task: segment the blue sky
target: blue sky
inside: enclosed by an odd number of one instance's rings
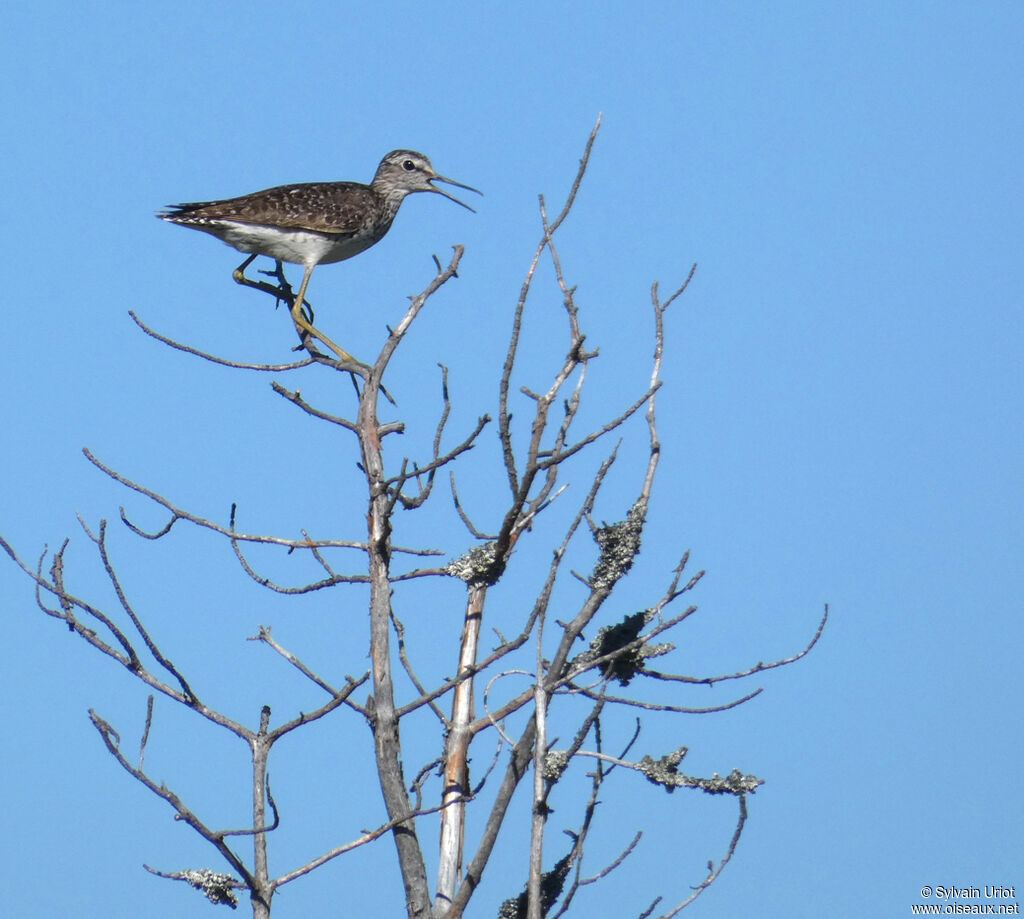
[[[808,659],[746,685],[767,691],[737,712],[648,723],[639,746],[657,753],[686,742],[692,773],[748,771],[766,778],[734,862],[688,913],[695,916],[846,917],[906,914],[923,886],[1023,885],[1020,801],[1011,784],[1020,762],[1024,339],[1020,292],[1024,9],[1018,3],[720,3],[410,4],[41,3],[6,11],[2,60],[5,289],[0,530],[29,559],[71,534],[69,569],[84,594],[109,602],[74,513],[93,523],[106,516],[126,581],[169,650],[228,711],[253,724],[265,700],[283,715],[317,699],[248,637],[264,622],[283,643],[335,676],[365,667],[365,601],[354,593],[296,601],[264,595],[238,572],[223,545],[194,532],[143,546],[116,524],[120,504],[150,527],[163,518],[92,469],[81,448],[196,511],[222,520],[236,501],[249,529],[295,534],[300,526],[358,539],[362,509],[351,443],[311,423],[270,391],[269,376],[226,371],[170,351],[138,332],[128,310],[168,335],[235,360],[285,362],[292,340],[285,315],[230,281],[240,256],[208,237],[158,223],[152,211],[171,202],[232,196],[283,182],[370,178],[380,157],[395,146],[423,150],[440,172],[484,190],[476,216],[431,195],[409,200],[385,241],[350,263],[317,269],[310,288],[320,327],[356,355],[370,355],[453,242],[467,246],[459,279],[433,300],[396,360],[390,385],[411,425],[392,462],[430,442],[440,361],[451,367],[454,433],[495,407],[496,376],[520,283],[538,237],[537,193],[560,205],[598,112],[604,121],[577,206],[559,250],[598,359],[587,417],[593,421],[643,390],[650,349],[649,283],[671,290],[698,261],[696,280],[671,310],[659,414],[664,452],[646,544],[615,611],[631,611],[659,596],[682,549],[708,573],[694,597],[701,610],[677,634],[676,669],[701,674],[735,671],[800,649],[828,601],[834,618]],[[119,770],[87,721],[91,706],[136,742],[145,704],[140,688],[35,610],[29,581],[1,564],[7,848],[2,870],[10,916],[179,916],[207,909],[192,892],[141,871],[218,863],[159,802]],[[587,892],[590,915],[636,916],[657,893],[674,903],[724,849],[735,823],[732,803],[660,791],[619,776],[591,867],[648,826],[634,862]],[[282,747],[270,770],[289,805],[273,863],[283,871],[380,821],[374,785],[361,786],[366,726],[339,718]],[[245,824],[245,752],[160,702],[148,760],[158,777],[225,826]],[[275,902],[275,917],[397,911],[402,904],[389,841],[286,888]],[[558,296],[548,273],[531,312],[522,382],[541,385],[559,354]],[[461,620],[454,589],[406,621],[440,660]],[[635,495],[644,431],[633,427],[597,517],[619,518]],[[524,881],[525,852],[512,846],[471,912],[486,917]],[[430,516],[402,518],[402,536],[460,553],[467,540]],[[465,494],[486,518],[494,442],[462,472]],[[351,394],[325,373],[282,381],[341,411]],[[680,697],[685,705],[726,701],[733,686]],[[567,797],[551,820],[552,839],[576,812]],[[582,464],[568,477],[581,495],[593,468]]]

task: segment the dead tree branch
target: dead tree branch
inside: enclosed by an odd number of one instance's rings
[[[359,540],[292,538],[238,531],[235,503],[224,524],[192,512],[83,452],[90,463],[110,479],[158,506],[162,527],[148,532],[120,509],[121,520],[134,536],[159,541],[180,521],[226,539],[245,576],[273,593],[297,597],[345,584],[346,617],[353,597],[367,604],[369,669],[335,660],[289,650],[262,624],[252,636],[315,686],[315,704],[272,727],[270,706],[262,705],[255,729],[233,720],[207,703],[202,681],[162,651],[157,629],[127,592],[110,550],[106,520],[93,530],[80,521],[115,601],[109,611],[72,593],[66,582],[67,540],[51,555],[45,548],[34,570],[0,537],[0,546],[34,583],[38,607],[147,686],[245,741],[251,753],[251,809],[233,830],[213,827],[144,770],[154,719],[154,694],[149,696],[136,766],[127,761],[116,729],[90,709],[90,719],[121,768],[161,799],[227,862],[230,874],[207,868],[151,873],[192,885],[212,902],[237,906],[237,891],[248,891],[255,919],[268,919],[277,889],[377,839],[392,838],[409,919],[459,919],[467,913],[506,826],[517,790],[532,766],[532,780],[520,797],[530,813],[530,840],[519,878],[498,911],[500,919],[559,919],[572,909],[582,888],[607,878],[638,849],[642,831],[614,829],[615,855],[588,870],[603,801],[616,783],[645,779],[672,794],[678,787],[738,799],[739,819],[728,849],[689,896],[660,918],[674,917],[719,877],[734,854],[747,819],[747,800],[765,781],[752,774],[693,776],[679,770],[687,748],[636,757],[642,722],[631,729],[622,707],[650,713],[710,714],[745,704],[764,691],[759,687],[714,706],[688,706],[649,695],[652,681],[697,685],[746,678],[794,663],[814,649],[828,624],[828,606],[810,642],[796,654],[723,675],[699,677],[652,669],[650,661],[673,653],[673,640],[697,609],[688,599],[705,572],[687,575],[688,551],[639,608],[613,609],[644,545],[662,449],[656,416],[666,349],[666,312],[690,285],[697,265],[666,299],[651,285],[653,351],[635,379],[617,369],[615,402],[594,415],[586,396],[605,362],[586,338],[587,298],[570,282],[560,236],[578,198],[602,120],[597,118],[564,201],[553,220],[539,195],[540,238],[515,300],[494,410],[498,456],[481,508],[464,505],[457,488],[483,459],[491,413],[475,411],[454,446],[448,429],[453,413],[448,367],[440,363],[440,400],[429,443],[418,456],[388,456],[386,435],[406,431],[406,421],[380,419],[385,374],[412,325],[457,274],[464,250],[456,245],[446,266],[435,257],[436,271],[388,331],[372,364],[354,364],[320,355],[306,331],[299,337],[309,356],[295,363],[268,365],[227,361],[165,337],[130,315],[146,335],[176,350],[235,370],[346,372],[354,388],[340,407],[312,405],[301,393],[274,382],[273,391],[309,417],[351,433],[366,491],[360,502]],[[361,716],[371,730],[381,809],[364,828],[337,834],[343,842],[274,878],[270,875],[269,840],[283,819],[269,787],[269,756],[276,742],[344,707]],[[464,536],[440,549],[395,545],[400,520],[429,504],[439,469],[448,471],[453,509],[475,542],[466,550]],[[244,276],[249,259],[236,271],[235,280],[292,306],[296,299],[278,261],[265,280]],[[525,359],[524,344],[535,320],[557,347],[545,366]],[[300,574],[263,574],[266,549],[270,545],[305,564]],[[554,275],[554,315],[533,316],[539,276]],[[412,639],[424,627],[451,644],[441,668],[434,646],[422,651]],[[555,805],[575,815],[554,847],[548,834]],[[431,892],[423,843],[438,832],[437,882]],[[399,556],[442,557],[436,566],[400,570]],[[425,625],[416,613],[441,603],[452,613]],[[554,548],[537,563],[529,543],[542,537]],[[604,737],[624,720],[627,727],[609,755]],[[411,721],[434,725],[433,745],[424,743]],[[570,472],[583,478],[585,494],[567,493]],[[455,579],[463,584],[454,601],[450,588],[432,578]],[[437,596],[408,599],[430,583]],[[242,856],[236,841],[252,842],[251,858]],[[369,696],[359,704],[352,694],[365,685]],[[619,440],[603,449],[597,444],[612,433]],[[487,768],[473,765],[474,744]],[[642,914],[652,916],[660,896]]]

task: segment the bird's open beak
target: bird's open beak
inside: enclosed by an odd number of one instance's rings
[[[440,175],[434,175],[429,179],[429,183],[442,182],[482,195],[483,193],[477,189],[472,187],[455,181]],[[451,200],[475,213],[475,209],[470,206],[445,190],[431,185],[431,190]]]

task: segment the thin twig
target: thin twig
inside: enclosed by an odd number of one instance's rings
[[[800,660],[810,652],[817,643],[821,637],[829,616],[829,605],[825,604],[824,613],[815,633],[804,649],[792,656],[774,661],[767,664],[761,662],[745,670],[736,673],[709,677],[693,677],[682,675],[670,674],[644,669],[644,675],[660,680],[709,685],[728,680],[740,679],[776,668],[786,666]]]
[[[176,350],[191,354],[218,365],[232,368],[268,372],[280,372],[303,368],[319,362],[312,357],[299,361],[282,364],[256,364],[230,361],[178,342],[159,333],[147,326],[133,311],[129,310],[129,315],[145,334]]]
[[[271,384],[272,390],[311,416],[342,427],[354,433],[357,429],[353,422],[338,416],[327,413],[314,407],[304,400],[299,392],[288,390],[275,381]]]
[[[744,828],[748,815],[745,796],[741,795],[738,797],[739,813],[737,825],[726,852],[716,867],[709,861],[709,874],[694,890],[691,895],[659,919],[671,919],[691,903],[716,880],[734,855]]]

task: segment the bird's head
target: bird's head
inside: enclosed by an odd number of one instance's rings
[[[445,190],[431,183],[441,182],[481,194],[479,190],[455,181],[437,173],[426,156],[418,152],[407,150],[396,150],[389,153],[382,159],[372,183],[374,187],[386,194],[404,195],[416,192],[432,192],[437,193],[474,212],[473,208]]]

